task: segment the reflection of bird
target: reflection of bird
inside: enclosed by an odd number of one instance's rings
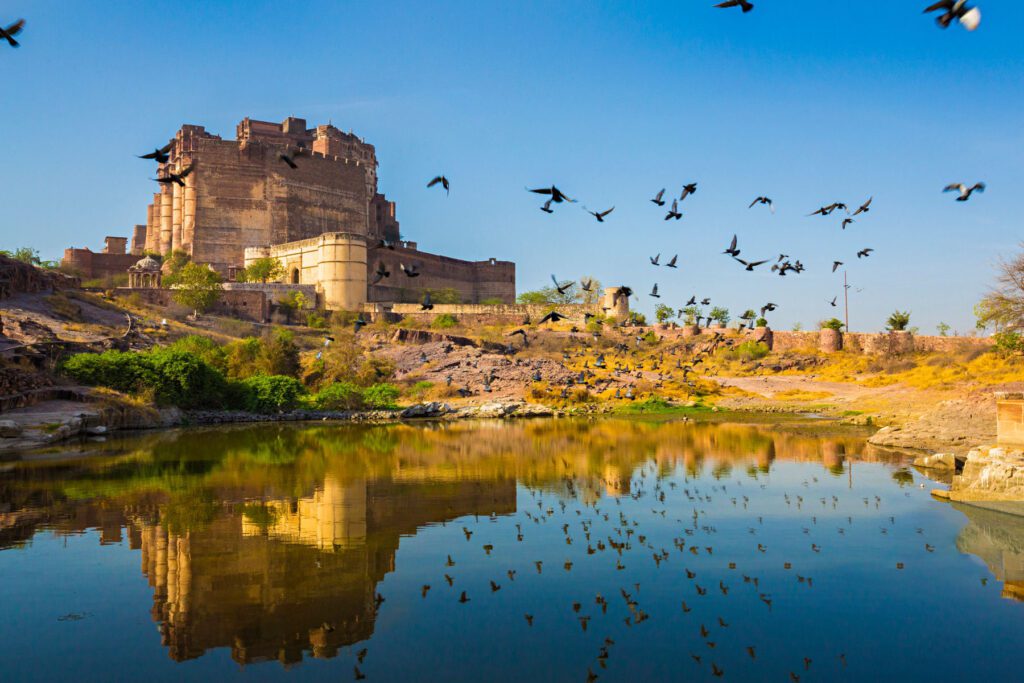
[[[971,196],[975,191],[983,193],[986,187],[985,183],[981,182],[977,182],[973,186],[969,187],[962,183],[956,183],[948,185],[944,188],[943,192],[948,192],[955,191],[959,192],[959,196],[957,197],[957,201],[964,202],[969,200]]]
[[[434,177],[430,182],[429,180],[427,187],[430,188],[440,183],[445,190],[447,194],[450,189],[449,180],[443,175]]]

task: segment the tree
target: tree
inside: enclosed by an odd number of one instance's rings
[[[841,332],[844,326],[843,322],[837,318],[833,317],[833,318],[826,320],[821,321],[819,324],[819,329],[829,329]]]
[[[730,315],[728,309],[721,307],[713,307],[708,316],[710,320],[716,321],[724,325],[728,323],[730,319]]]
[[[887,322],[886,329],[890,331],[905,331],[907,328],[910,322],[911,313],[909,311],[903,312],[896,310],[888,317]]]
[[[691,305],[683,308],[684,322],[687,325],[695,325],[697,317],[703,317],[702,309],[695,305]]]
[[[757,316],[756,312],[752,309],[747,309],[743,314],[739,316],[739,320],[754,320]]]
[[[995,286],[986,294],[975,308],[978,330],[993,326],[998,330],[1024,326],[1024,253],[1019,253],[1009,261],[1005,260],[1000,261]],[[1024,247],[1024,242],[1020,246]]]
[[[174,274],[171,284],[174,290],[173,298],[176,302],[193,310],[196,316],[212,307],[221,294],[221,279],[218,273],[205,265],[189,262],[182,266],[178,272]]]
[[[242,271],[242,282],[257,282],[266,283],[273,280],[278,280],[284,275],[284,267],[278,259],[270,257],[261,257],[253,262]]]
[[[675,310],[671,307],[665,304],[658,304],[655,309],[655,314],[656,318],[659,323],[665,323],[673,317],[675,316]]]
[[[580,298],[579,293],[574,286],[561,293],[554,287],[546,287],[536,290],[528,291],[520,293],[517,298],[517,302],[521,304],[533,304],[537,305],[560,304],[566,304],[577,303]]]
[[[301,310],[307,305],[307,300],[305,296],[301,291],[293,290],[279,301],[278,306],[285,311],[288,323],[291,323],[293,313]]]
[[[949,331],[951,330],[951,326],[944,322],[940,322],[937,326],[938,335],[943,337],[948,336]]]
[[[457,304],[461,303],[461,294],[455,289],[450,287],[439,289],[424,289],[424,294],[430,294],[431,303],[436,304]]]
[[[191,256],[186,252],[182,250],[174,250],[165,256],[163,261],[167,267],[167,276],[163,278],[164,283],[170,285],[174,285],[174,279],[191,260]]]
[[[54,269],[60,266],[56,261],[45,261],[40,258],[39,253],[36,249],[29,247],[21,247],[13,251],[7,250],[0,250],[0,255],[31,265],[43,268]]]
[[[603,294],[603,287],[601,282],[595,277],[585,275],[580,278],[580,283],[589,282],[589,291],[583,291],[581,286],[578,293],[582,304],[595,304],[599,303]]]

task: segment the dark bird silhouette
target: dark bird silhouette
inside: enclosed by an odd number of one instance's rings
[[[354,680],[366,680],[366,675],[357,667],[359,666],[354,666]]]
[[[706,306],[710,304],[711,302],[710,298],[703,298],[700,303],[702,306]]]
[[[378,248],[385,248],[391,250],[395,250],[395,242],[391,240],[381,239],[378,245]]]
[[[854,219],[848,217],[843,219],[841,226],[841,227],[844,231],[847,226],[856,222]]]
[[[354,332],[358,333],[360,329],[368,324],[368,321],[362,318],[361,313],[354,322]]]
[[[650,294],[650,296],[656,298],[660,298],[660,296],[658,293],[658,285],[655,283]]]
[[[172,143],[169,143],[161,148],[156,149],[152,152],[148,154],[138,156],[138,158],[157,161],[159,163],[166,163],[169,159],[169,152],[172,147]]]
[[[555,211],[551,207],[552,201],[554,200],[550,199],[539,209],[547,213],[551,214]]]
[[[968,188],[964,183],[956,183],[948,185],[944,188],[943,192],[948,192],[955,191],[959,192],[959,196],[957,197],[957,201],[964,202],[969,200],[972,194],[976,191],[982,193],[985,191],[986,187],[985,183],[979,182]]]
[[[687,301],[686,305],[687,307],[691,306],[695,306],[697,302],[696,303],[696,298],[697,297],[693,296]]]
[[[659,206],[664,206],[665,202],[663,198],[665,192],[664,188],[658,192],[654,199],[649,200]]]
[[[430,293],[425,291],[423,300],[421,304],[421,311],[433,310],[434,306],[431,301]]]
[[[745,271],[751,272],[758,266],[769,262],[765,260],[750,262],[749,263],[741,259],[733,257],[740,263],[745,266]]]
[[[754,9],[754,5],[748,0],[727,0],[715,5],[716,8],[724,8],[741,7],[744,14]]]
[[[556,311],[551,311],[540,320],[538,324],[543,324],[546,322],[554,322],[556,323],[567,318],[561,314]]]
[[[184,180],[193,170],[193,166],[189,165],[179,173],[175,173],[167,170],[167,175],[162,178],[154,179],[159,183],[164,184],[175,183],[182,187],[186,186]]]
[[[679,200],[680,201],[684,201],[689,195],[694,194],[697,190],[697,183],[691,183],[683,186]]]
[[[466,591],[462,591],[459,600],[459,602],[464,604],[465,603],[470,601],[470,600],[467,596]]]
[[[297,157],[304,155],[305,152],[301,149],[298,149],[291,153],[284,152],[278,153],[278,159],[284,162],[292,169],[297,169],[298,167],[295,161]]]
[[[593,283],[592,280],[581,280],[581,290],[587,292],[591,292]]]
[[[546,188],[528,189],[529,192],[546,195],[550,196],[552,201],[557,203],[567,202],[572,203],[576,202],[562,192],[555,186],[551,186],[550,188]]]
[[[414,265],[407,266],[401,262],[399,265],[401,271],[407,276],[411,278],[419,276],[418,267]]]
[[[943,14],[939,15],[936,19],[937,24],[945,30],[953,21],[958,20],[969,31],[975,30],[981,22],[981,14],[979,9],[969,6],[965,0],[941,0],[924,9],[924,13],[928,13],[945,10]]]
[[[653,257],[649,257],[651,264],[655,266],[659,266],[660,253]]]
[[[604,222],[604,218],[613,212],[615,207],[614,206],[609,209],[605,211],[601,212],[597,212],[589,210],[584,207],[586,211],[595,217],[598,222]]]
[[[730,244],[723,254],[728,254],[736,258],[741,252],[737,247],[737,236],[734,234]]]
[[[871,248],[866,248],[857,252],[857,257],[860,258],[868,257],[872,251],[875,251]]]
[[[830,305],[830,306],[835,307],[837,306],[836,301],[837,301],[837,297],[835,297],[831,300]]]
[[[682,216],[678,209],[678,200],[674,199],[671,208],[667,214],[664,220],[667,221],[672,219],[679,220]]]
[[[759,196],[752,201],[748,207],[748,209],[753,207],[758,204],[767,205],[772,213],[774,213],[774,209],[773,202],[770,198],[763,196]]]
[[[551,277],[556,289],[560,295],[564,295],[575,283],[571,281],[569,281],[563,284],[559,283],[554,274],[552,274]]]
[[[621,286],[617,288],[613,294],[613,304],[617,305],[618,300],[623,297],[627,299],[633,295],[633,291],[630,287],[626,286]]]
[[[760,311],[761,317],[765,317],[764,316],[766,312],[773,312],[777,309],[777,304],[770,302],[761,307]]]
[[[835,273],[838,268],[839,267],[845,264],[842,263],[844,262],[838,261],[834,261],[832,267],[832,272]]]
[[[450,186],[449,181],[444,175],[440,175],[435,177],[427,183],[427,188],[430,188],[436,185],[440,184],[445,190],[447,195],[450,190]]]
[[[383,262],[378,262],[377,268],[374,274],[374,278],[371,284],[378,284],[381,280],[390,276],[390,271],[388,270]]]
[[[3,39],[7,41],[11,47],[19,47],[20,43],[13,37],[19,34],[22,30],[25,24],[25,20],[20,18],[17,22],[5,28],[0,28],[0,39]]]
[[[862,204],[857,210],[853,212],[852,216],[856,216],[862,213],[866,213],[870,211],[870,206],[874,197],[869,197],[869,199]]]
[[[532,627],[533,623],[534,616],[531,614],[525,614],[524,616],[528,624],[528,625]]]
[[[677,268],[676,262],[677,262],[678,255],[674,255],[671,260],[667,263],[665,265],[670,268]]]

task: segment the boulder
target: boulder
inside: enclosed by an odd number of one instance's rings
[[[0,438],[15,438],[21,436],[23,430],[21,426],[12,420],[0,420]]]
[[[955,501],[1024,501],[1024,451],[989,447],[979,447],[968,452],[961,475],[954,476],[950,491],[950,498]]]
[[[447,403],[437,402],[429,402],[411,406],[402,411],[400,415],[404,419],[439,417],[451,412],[451,408]]]

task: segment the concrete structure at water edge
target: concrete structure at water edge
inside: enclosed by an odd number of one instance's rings
[[[354,310],[368,302],[419,302],[426,291],[440,290],[464,303],[515,301],[515,263],[497,260],[467,261],[420,251],[416,243],[402,238],[394,204],[378,191],[377,158],[374,146],[329,124],[307,127],[305,119],[290,117],[279,123],[244,118],[236,127],[236,140],[226,140],[197,125],[183,125],[170,142],[169,160],[158,167],[156,177],[166,179],[146,209],[146,223],[134,230],[131,254],[126,253],[127,238],[108,237],[103,254],[80,249],[67,249],[63,263],[89,278],[124,273],[145,253],[165,255],[176,251],[186,253],[192,261],[209,265],[228,281],[255,258],[277,257],[285,267],[284,283],[314,285],[324,308]],[[380,269],[390,274],[371,284],[367,275]]]

